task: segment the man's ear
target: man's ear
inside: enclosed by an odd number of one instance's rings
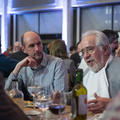
[[[110,51],[108,50],[110,50],[106,44],[103,48],[104,54],[107,55],[108,55]]]

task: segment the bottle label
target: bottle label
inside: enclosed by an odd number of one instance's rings
[[[81,95],[79,96],[78,97],[78,113],[79,115],[83,115],[87,114],[87,95]]]

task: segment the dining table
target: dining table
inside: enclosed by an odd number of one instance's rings
[[[67,105],[65,106],[65,110],[63,111],[61,115],[57,115],[52,113],[49,109],[50,108],[44,109],[42,109],[28,105],[26,105],[26,101],[24,102],[24,106],[23,110],[26,115],[31,119],[29,120],[72,120],[71,106]],[[87,120],[102,120],[104,114],[102,113],[95,114],[88,111],[87,114]]]
[[[71,107],[67,105],[66,104],[65,109],[60,115],[54,114],[48,109],[50,108],[43,109],[36,107],[31,106],[26,104],[26,100],[24,103],[24,108],[22,109],[26,115],[31,119],[29,120],[58,120],[56,119],[60,120],[58,119],[63,120],[72,120],[71,115]]]

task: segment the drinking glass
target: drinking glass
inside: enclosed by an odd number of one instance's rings
[[[66,102],[66,97],[64,92],[60,92],[59,96],[60,94],[59,101],[57,99],[57,102],[52,104],[49,106],[49,110],[54,114],[58,115],[59,119],[63,119],[63,111],[65,110]]]
[[[51,97],[52,93],[52,89],[50,85],[42,87],[41,86],[41,90],[37,93],[37,97],[36,102],[37,106],[43,111],[46,111],[49,107],[50,103],[51,105],[53,101]]]
[[[35,109],[36,105],[36,101],[38,96],[38,94],[41,90],[41,87],[39,86],[28,86],[28,91],[33,97],[33,105]]]

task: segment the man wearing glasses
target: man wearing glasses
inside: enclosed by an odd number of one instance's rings
[[[81,50],[83,57],[89,68],[89,72],[85,75],[83,80],[84,84],[88,91],[88,110],[93,112],[96,113],[103,112],[107,105],[111,100],[118,92],[120,89],[120,76],[119,72],[120,64],[120,59],[112,56],[111,50],[109,44],[108,39],[105,34],[99,31],[89,31],[84,34],[83,33],[81,44]]]

